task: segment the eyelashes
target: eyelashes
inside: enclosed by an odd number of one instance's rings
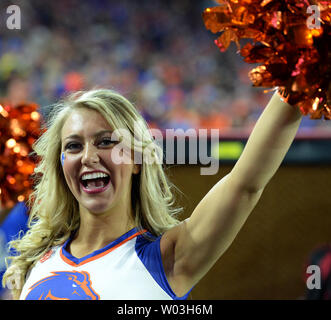
[[[99,141],[98,141],[93,144],[99,147],[109,147],[118,143],[120,142],[117,140],[113,140],[110,138],[104,138]],[[79,149],[82,148],[82,144],[78,142],[70,142],[65,145],[64,150],[75,151],[81,150]]]
[[[104,138],[106,139],[102,139],[102,141],[98,144],[100,145],[102,144],[104,146],[109,146],[115,144],[116,144],[120,141],[109,139],[111,138]]]
[[[79,143],[73,142],[69,142],[71,143],[66,144],[64,148],[64,150],[71,150],[79,148],[81,144]]]

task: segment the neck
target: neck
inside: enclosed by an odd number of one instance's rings
[[[101,214],[93,214],[84,208],[80,208],[80,226],[75,236],[70,245],[70,251],[75,257],[79,258],[88,254],[94,251],[102,248],[130,230],[135,227],[135,224],[130,210],[124,215],[113,214],[109,212]]]

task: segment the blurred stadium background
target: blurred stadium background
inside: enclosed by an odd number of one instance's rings
[[[39,103],[42,113],[47,113],[53,104],[67,92],[95,87],[106,87],[118,90],[136,105],[151,127],[163,129],[220,128],[221,142],[216,147],[216,154],[220,156],[221,171],[213,177],[199,176],[199,166],[173,166],[170,170],[170,175],[187,197],[182,199],[186,216],[190,213],[193,206],[217,180],[228,172],[240,154],[249,134],[272,94],[263,92],[263,88],[252,87],[247,74],[255,66],[244,63],[234,44],[224,53],[220,53],[212,41],[217,37],[205,29],[201,15],[204,8],[215,5],[214,1],[199,0],[135,1],[96,0],[90,1],[68,0],[46,1],[42,0],[10,1],[2,0],[0,7],[0,99],[14,105],[27,100]],[[296,298],[303,294],[302,265],[309,252],[320,243],[331,241],[330,199],[331,127],[330,122],[323,120],[311,120],[306,116],[302,122],[298,135],[283,163],[291,166],[281,168],[266,190],[266,195],[257,207],[233,246],[192,293],[192,299],[231,299]],[[8,15],[5,9],[11,4],[19,5],[22,13],[22,30],[8,30],[5,25]],[[317,217],[313,231],[309,221],[312,216]],[[222,139],[227,142],[227,147],[222,152]],[[276,244],[282,238],[281,245]]]
[[[99,0],[91,1],[65,0],[53,1],[33,0],[31,1],[1,1],[0,76],[0,94],[12,102],[32,100],[44,108],[58,100],[63,94],[69,91],[97,86],[114,88],[130,98],[144,115],[152,127],[164,128],[219,128],[223,131],[239,131],[243,133],[250,130],[267,102],[270,95],[263,93],[263,89],[251,87],[247,73],[254,65],[244,64],[233,43],[227,52],[221,54],[212,41],[217,37],[205,29],[201,16],[202,10],[207,7],[216,5],[214,1],[190,1],[186,0],[150,1],[145,0],[135,1],[124,0],[120,1]],[[8,30],[5,26],[7,16],[6,5],[12,3],[19,4],[22,14],[22,30]],[[301,127],[301,132],[327,134],[331,137],[331,126],[325,121],[311,121],[305,118]]]

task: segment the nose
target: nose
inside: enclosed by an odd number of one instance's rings
[[[95,164],[99,162],[99,158],[97,150],[93,144],[91,144],[87,143],[83,151],[81,162],[83,165],[87,165]]]

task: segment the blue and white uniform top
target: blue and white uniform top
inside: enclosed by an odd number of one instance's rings
[[[161,236],[154,237],[148,232],[134,228],[106,246],[82,258],[76,258],[67,251],[67,246],[71,239],[70,237],[62,246],[55,247],[43,256],[30,271],[27,277],[20,296],[20,300],[141,300],[169,300],[186,299],[191,290],[181,297],[176,296],[169,284],[166,277],[161,259],[160,244]],[[152,242],[148,237],[154,238]]]

